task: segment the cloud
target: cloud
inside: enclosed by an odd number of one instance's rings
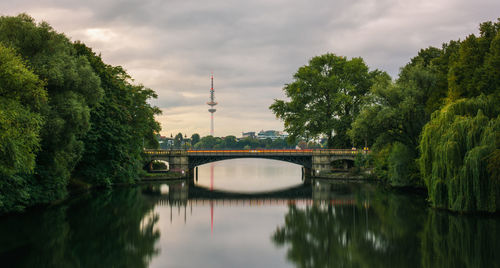
[[[217,102],[216,135],[240,135],[240,131],[254,131],[262,129],[282,129],[282,123],[267,109],[275,98],[283,99],[282,85],[292,81],[293,74],[314,56],[330,52],[349,57],[362,57],[371,69],[382,69],[396,77],[400,68],[422,48],[440,45],[445,42],[462,38],[471,33],[476,33],[480,22],[497,19],[500,2],[496,0],[440,0],[405,1],[389,0],[330,1],[326,0],[258,0],[254,1],[220,0],[205,1],[111,0],[103,1],[19,0],[14,3],[6,1],[0,3],[3,16],[26,12],[40,21],[47,21],[58,31],[66,33],[73,40],[81,40],[100,54],[107,63],[124,67],[136,81],[158,92],[158,99],[151,102],[164,110],[164,115],[157,117],[163,127],[163,134],[178,132],[208,134],[210,125],[206,102],[209,96],[210,72],[214,71]]]

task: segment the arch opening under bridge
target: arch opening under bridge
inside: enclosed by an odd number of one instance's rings
[[[250,155],[234,155],[230,156],[226,155],[226,156],[222,155],[218,156],[191,156],[189,159],[189,167],[190,169],[206,164],[220,161],[236,159],[243,159],[247,158],[258,159],[265,159],[281,161],[299,165],[308,168],[312,168],[312,161],[310,156],[292,157],[294,156],[276,156],[270,155],[266,156]]]

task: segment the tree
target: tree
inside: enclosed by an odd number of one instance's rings
[[[348,133],[356,146],[363,147],[367,146],[374,147],[375,151],[389,150],[389,154],[381,153],[374,156],[388,158],[374,162],[385,166],[383,169],[380,165],[376,170],[381,179],[388,179],[395,186],[408,186],[421,185],[420,175],[415,160],[420,155],[418,150],[420,135],[423,127],[430,119],[431,113],[442,105],[442,101],[446,94],[446,84],[439,83],[440,74],[433,61],[440,58],[443,54],[442,50],[431,47],[419,52],[401,71],[398,80],[394,83],[387,78],[377,79],[366,98],[363,106],[359,115],[352,124]]]
[[[311,59],[308,65],[299,68],[294,77],[294,81],[283,88],[290,101],[277,100],[269,107],[277,117],[284,121],[285,130],[290,134],[289,138],[294,144],[297,139],[303,138],[307,140],[324,135],[328,140],[328,148],[345,148],[351,146],[351,142],[347,135],[347,131],[359,111],[363,96],[367,93],[373,82],[374,78],[384,74],[378,70],[369,72],[368,68],[361,58],[354,58],[350,60],[334,54],[326,54]]]
[[[294,148],[294,146],[292,145],[287,144],[287,143],[284,139],[280,138],[276,139],[272,142],[272,148],[278,149],[285,148]]]
[[[239,141],[239,147],[241,148],[254,149],[258,147],[259,145],[259,141],[255,138],[249,137],[245,137],[245,138]]]
[[[237,140],[235,136],[231,135],[224,137],[224,148],[227,149],[236,149],[237,147]]]
[[[0,213],[14,210],[18,211],[23,209],[29,202],[31,192],[28,179],[22,175],[28,175],[33,173],[35,166],[36,155],[40,149],[40,131],[44,122],[40,112],[41,107],[47,104],[47,94],[43,87],[43,82],[31,71],[25,65],[21,58],[15,54],[13,49],[7,48],[0,43]]]
[[[72,44],[65,35],[55,32],[45,21],[37,25],[32,18],[25,14],[14,17],[0,17],[0,42],[16,50],[39,78],[45,81],[49,102],[40,108],[42,116],[47,119],[40,132],[41,149],[37,155],[35,173],[28,175],[32,189],[31,200],[32,204],[41,203],[48,203],[65,197],[67,192],[66,187],[69,181],[71,173],[82,156],[84,146],[82,138],[90,128],[90,109],[100,101],[103,93],[99,78],[93,72],[88,60],[84,57],[77,56]]]
[[[191,141],[193,147],[194,146],[200,141],[200,135],[198,133],[194,133],[191,137]]]
[[[214,137],[210,135],[202,138],[200,140],[195,146],[196,149],[212,149],[217,143],[217,139]]]
[[[151,107],[147,101],[151,98],[156,98],[156,94],[151,90],[140,85],[131,85],[129,75],[120,66],[116,67],[105,64],[99,55],[95,54],[91,49],[82,43],[76,42],[74,46],[78,55],[86,58],[90,63],[94,72],[99,76],[104,93],[102,101],[91,109],[90,116],[91,129],[84,137],[85,148],[83,156],[76,168],[74,176],[96,185],[109,185],[114,183],[135,182],[143,165],[142,161],[143,145],[147,148],[157,148],[158,144],[155,135],[161,128],[153,117],[161,112],[157,107]]]
[[[179,149],[181,148],[182,143],[184,139],[182,133],[179,133],[175,136],[174,141],[174,148]]]
[[[492,97],[483,97],[468,99],[462,99],[446,106],[426,125],[422,134],[420,166],[423,177],[429,192],[429,198],[433,206],[458,211],[471,212],[475,211],[494,212],[500,209],[500,181],[493,179],[491,172],[488,168],[489,161],[494,152],[500,150],[496,141],[500,135],[500,102]],[[498,166],[498,162],[494,165]]]
[[[80,43],[73,44],[64,34],[57,33],[46,22],[36,24],[34,19],[25,14],[14,17],[0,17],[0,174],[1,178],[0,185],[0,212],[7,210],[18,210],[30,205],[45,204],[64,198],[71,178],[83,179],[95,185],[107,185],[117,182],[132,182],[141,170],[143,145],[156,148],[155,134],[159,131],[159,125],[154,119],[154,115],[159,113],[159,108],[149,106],[148,100],[157,94],[141,85],[132,85],[130,76],[120,67],[108,66],[86,46]],[[3,193],[8,193],[14,198],[2,200]],[[16,51],[22,60],[11,55]],[[26,69],[25,64],[31,69]]]
[[[43,120],[39,113],[42,105],[46,104],[47,100],[47,93],[43,88],[43,84],[34,73],[27,68],[21,58],[16,55],[13,49],[7,48],[0,43],[0,126],[0,174],[6,176],[10,176],[17,173],[27,173],[32,172],[35,166],[35,160],[36,152],[40,149],[39,144],[40,140],[39,135]]]
[[[500,183],[498,174],[500,170],[499,158],[500,152],[500,70],[500,21],[494,24],[490,22],[481,24],[479,37],[471,35],[464,40],[449,58],[448,87],[447,103],[442,109],[434,113],[430,121],[425,126],[420,137],[420,156],[419,160],[420,170],[429,194],[429,199],[433,206],[461,212],[494,212],[500,210]]]

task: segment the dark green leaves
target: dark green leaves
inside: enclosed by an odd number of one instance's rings
[[[27,69],[23,61],[15,55],[14,50],[6,48],[0,42],[0,213],[12,210],[21,210],[30,198],[29,188],[24,177],[18,176],[18,174],[31,174],[35,167],[35,161],[36,155],[40,148],[40,130],[44,121],[39,112],[42,106],[46,104],[47,100],[46,92],[43,88],[43,83],[31,71]]]
[[[122,68],[107,65],[87,47],[79,43],[74,44],[64,35],[56,32],[46,23],[37,24],[29,15],[22,14],[16,17],[0,17],[0,171],[2,179],[0,186],[0,212],[16,209],[35,204],[49,203],[65,197],[70,178],[75,177],[95,184],[106,185],[118,182],[133,182],[141,171],[143,146],[156,148],[155,133],[159,131],[159,125],[153,118],[161,110],[150,106],[147,101],[156,96],[154,91],[143,86],[130,84],[130,77]],[[23,60],[16,57],[15,53],[19,54]],[[25,63],[33,72],[26,68]]]
[[[283,88],[290,101],[276,100],[270,107],[277,117],[284,121],[285,130],[289,133],[292,142],[302,138],[309,139],[321,136],[328,137],[328,148],[345,148],[350,147],[351,143],[346,133],[352,122],[359,112],[363,97],[368,91],[376,77],[380,77],[381,73],[377,71],[369,73],[367,66],[361,58],[354,58],[350,60],[333,54],[326,54],[312,58],[307,66],[300,67],[294,77],[294,81]]]

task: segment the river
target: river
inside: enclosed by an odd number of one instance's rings
[[[500,267],[500,217],[464,216],[429,209],[423,195],[390,191],[377,184],[322,180],[302,181],[300,166],[277,161],[256,159],[239,159],[207,164],[199,167],[197,181],[193,184],[181,180],[164,183],[143,184],[131,187],[119,187],[109,190],[95,190],[49,208],[30,209],[26,213],[0,218],[0,266],[5,267]]]

